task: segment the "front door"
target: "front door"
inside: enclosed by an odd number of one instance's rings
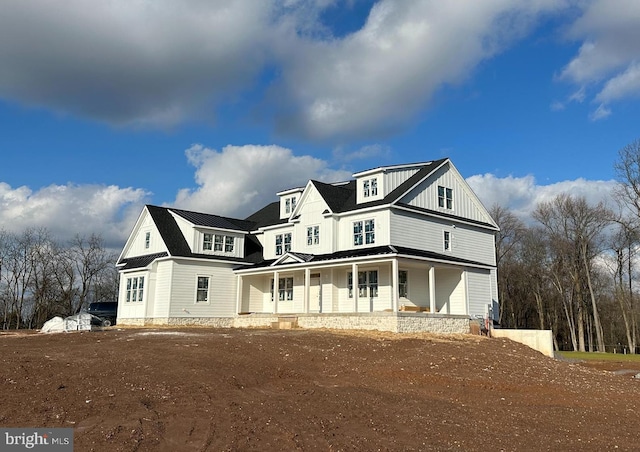
[[[322,312],[321,292],[320,275],[311,275],[310,281],[309,294],[309,312]]]

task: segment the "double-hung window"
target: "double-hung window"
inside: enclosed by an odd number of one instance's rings
[[[450,251],[451,249],[451,235],[450,231],[444,231],[443,236],[443,249],[446,251]]]
[[[363,243],[368,244],[375,244],[375,221],[372,219],[369,220],[361,221],[357,221],[353,223],[353,242],[355,246],[362,245]]]
[[[289,301],[293,300],[293,277],[288,277],[284,278],[279,278],[278,283],[278,301]],[[271,300],[274,301],[274,281],[272,278],[271,283]]]
[[[232,236],[225,236],[225,247],[224,251],[230,253],[234,251],[234,237]]]
[[[291,251],[292,233],[286,233],[284,234],[280,234],[276,235],[275,240],[275,255],[281,255],[284,253]]]
[[[207,303],[209,300],[209,284],[210,278],[207,276],[198,276],[197,278],[196,299],[196,303]]]
[[[370,183],[371,187],[371,196],[377,196],[377,179],[373,178],[375,179],[371,179]]]
[[[363,183],[363,197],[369,197],[370,195],[370,181],[368,180],[364,180]]]
[[[319,233],[319,226],[315,225],[317,226],[311,226],[307,227],[307,245],[309,246],[314,245],[318,245],[320,240]]]
[[[289,214],[293,212],[295,209],[297,200],[296,197],[285,198],[285,213]]]
[[[445,208],[450,210],[453,209],[453,191],[451,188],[447,188],[443,186],[438,186],[438,206],[441,208]]]
[[[405,270],[399,270],[398,275],[398,287],[399,297],[406,298],[408,297],[408,272]]]
[[[358,298],[373,298],[378,297],[378,270],[372,270],[368,271],[358,271]],[[347,282],[349,298],[353,298],[353,275],[350,271],[347,276],[348,280]]]
[[[213,248],[213,246],[214,234],[210,233],[204,233],[203,238],[203,250],[211,251]]]
[[[220,235],[215,235],[214,244],[214,251],[218,252],[222,252],[223,250],[223,248],[224,236]]]
[[[143,300],[144,284],[144,275],[139,277],[127,278],[126,285],[126,302],[140,302]]]

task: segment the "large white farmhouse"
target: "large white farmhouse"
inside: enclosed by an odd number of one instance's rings
[[[399,331],[468,331],[470,318],[497,318],[497,287],[495,249],[497,225],[448,158],[428,162],[381,167],[356,173],[350,181],[330,184],[311,180],[305,186],[279,192],[278,199],[244,220],[150,205],[144,207],[117,262],[121,274],[118,313],[118,323],[141,325],[178,324],[205,324],[219,326],[267,326],[284,318],[304,327],[360,328]]]

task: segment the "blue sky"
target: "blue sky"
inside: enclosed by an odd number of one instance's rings
[[[287,0],[226,2],[118,0],[98,4],[75,0],[56,5],[38,0],[6,0],[0,20],[0,229],[15,230],[29,226],[44,226],[63,239],[71,233],[100,232],[114,248],[122,244],[145,202],[242,217],[274,199],[276,191],[302,184],[310,178],[332,181],[375,166],[450,157],[488,207],[497,202],[524,216],[540,201],[566,190],[597,200],[609,197],[618,149],[640,137],[640,3],[634,0],[592,1],[532,0],[433,1]]]

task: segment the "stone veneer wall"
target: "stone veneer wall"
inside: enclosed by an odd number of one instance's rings
[[[424,313],[384,312],[374,313],[344,314],[249,314],[232,317],[212,317],[194,318],[188,317],[170,318],[136,319],[118,319],[118,325],[147,326],[159,326],[163,325],[178,326],[206,326],[224,328],[265,328],[270,327],[280,319],[296,319],[298,327],[312,329],[322,328],[333,329],[362,330],[370,330],[406,333],[426,332],[448,334],[470,332],[470,320],[468,316],[444,315],[432,315]]]

